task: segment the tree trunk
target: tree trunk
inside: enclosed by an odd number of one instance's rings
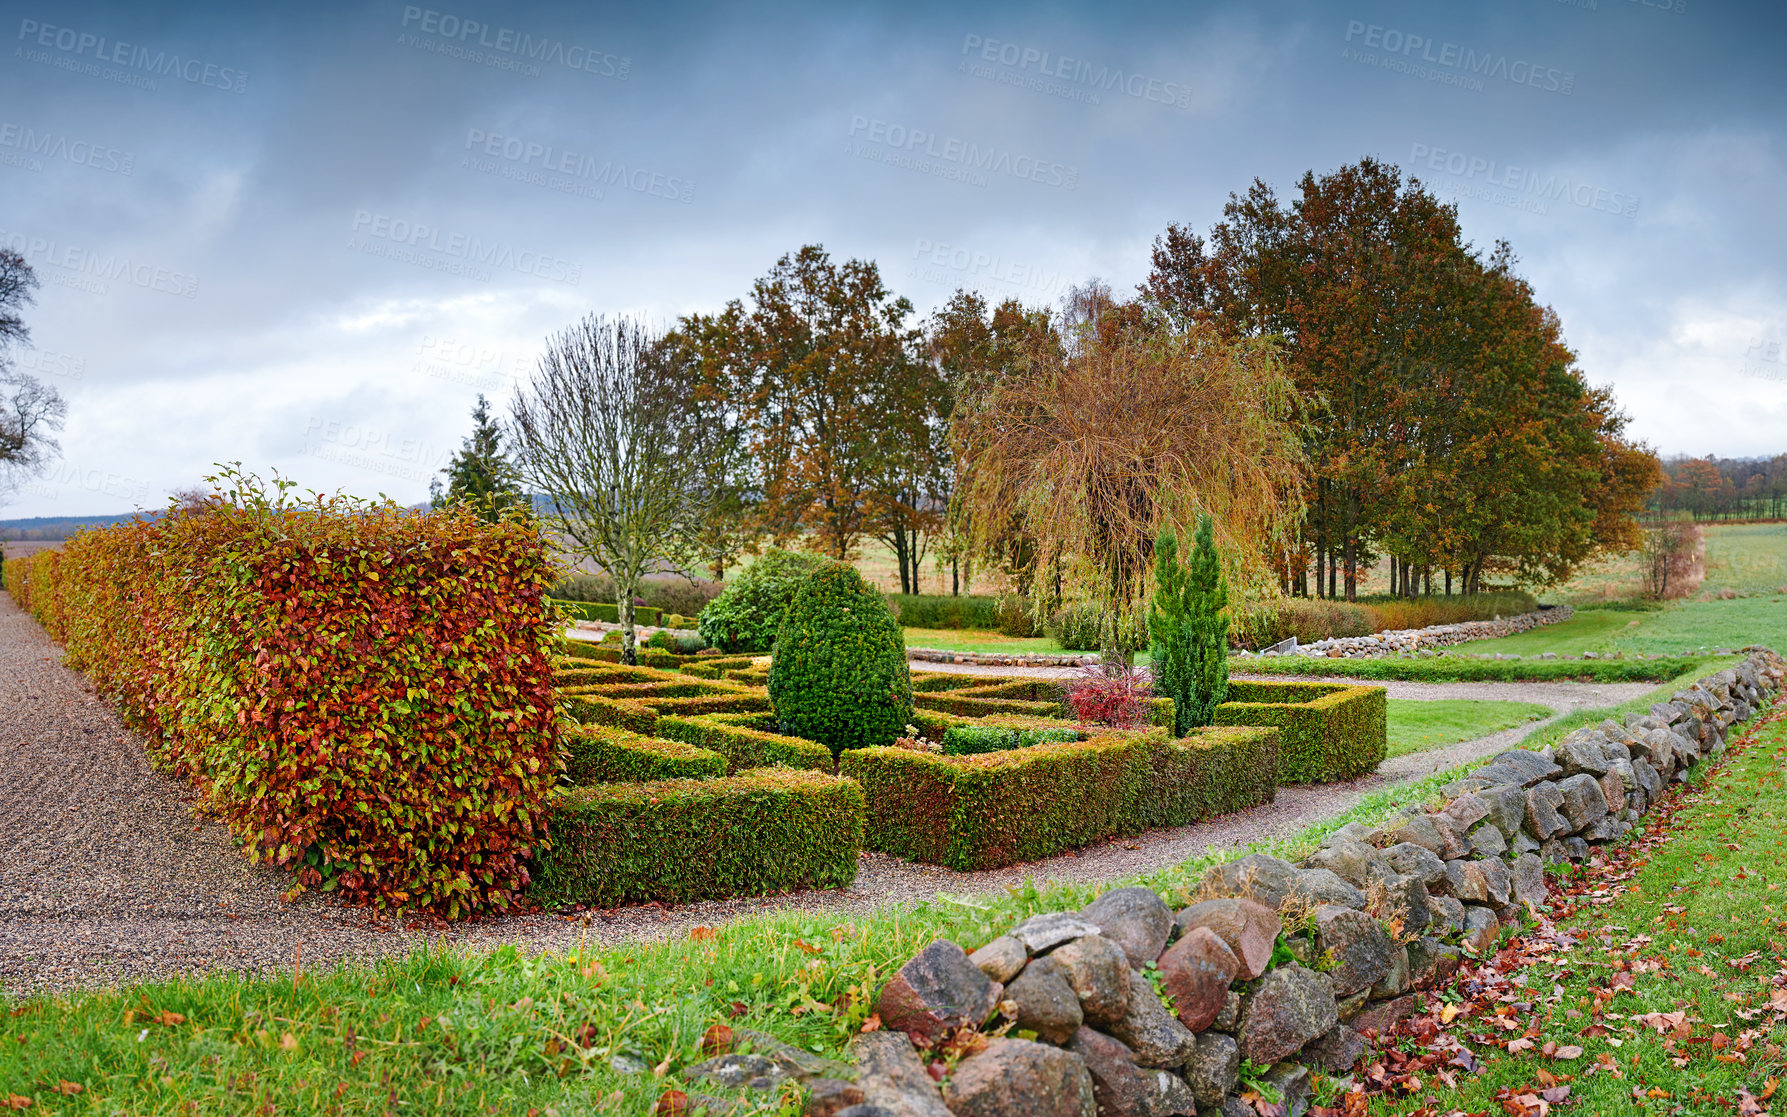
[[[626,665],[638,665],[637,651],[638,644],[635,628],[635,609],[634,602],[636,583],[631,579],[626,579],[616,578],[616,603],[622,637],[621,646],[621,662]]]
[[[1345,598],[1349,603],[1357,601],[1357,553],[1356,525],[1358,512],[1356,491],[1349,485],[1347,494],[1345,535],[1344,540],[1345,552],[1344,556],[1345,568]]]
[[[959,561],[957,557],[952,555],[950,560],[951,570],[951,597],[959,596],[960,589],[959,576]]]

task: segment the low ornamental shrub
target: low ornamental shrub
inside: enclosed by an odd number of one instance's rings
[[[1045,627],[1047,635],[1054,639],[1065,651],[1098,651],[1101,647],[1101,637],[1102,611],[1095,606],[1085,605],[1070,605],[1056,611],[1048,617]]]
[[[1020,638],[1031,638],[1039,635],[1040,631],[1029,600],[1019,595],[1000,598],[997,611],[997,629],[1004,635]]]
[[[835,755],[847,749],[890,744],[914,716],[911,680],[902,633],[882,594],[867,583],[853,566],[832,562],[808,577],[783,615],[767,683],[770,701],[784,732],[826,745]]]
[[[1234,681],[1229,684],[1228,701],[1215,709],[1215,721],[1222,725],[1273,726],[1281,732],[1280,779],[1285,784],[1326,782],[1356,778],[1374,771],[1387,752],[1387,694],[1382,687],[1311,683]]]
[[[547,904],[578,903],[596,907],[651,901],[673,902],[849,885],[856,875],[863,833],[863,791],[855,782],[824,773],[770,768],[721,778],[602,784],[569,789],[556,800],[553,844],[537,856],[534,897]]]
[[[1150,715],[1148,700],[1153,696],[1150,680],[1146,671],[1139,669],[1124,669],[1108,672],[1100,665],[1091,665],[1083,669],[1081,677],[1066,687],[1066,702],[1079,722],[1119,728],[1128,728],[1148,724]]]
[[[841,772],[862,784],[867,812],[866,846],[901,857],[970,872],[1042,858],[1104,839],[1160,827],[1188,825],[1214,815],[1271,802],[1276,793],[1278,732],[1268,728],[1205,728],[1184,739],[1169,740],[1164,729],[1106,734],[1091,738],[974,755],[942,756],[899,747],[852,750],[841,757]]]
[[[293,869],[300,888],[335,890],[351,903],[428,908],[450,917],[509,906],[528,881],[527,859],[547,837],[545,806],[558,777],[559,726],[550,668],[558,634],[544,595],[552,573],[540,537],[520,521],[484,522],[462,507],[427,512],[325,496],[300,504],[266,493],[255,479],[225,472],[234,487],[226,503],[80,534],[59,555],[31,561],[24,598],[78,666],[146,740],[156,767],[188,778],[200,791],[203,808],[229,828],[254,859]]]
[[[771,548],[744,570],[723,591],[702,609],[698,622],[700,633],[707,643],[729,654],[743,652],[759,653],[771,651],[786,608],[807,576],[826,565],[827,560],[817,556]]]

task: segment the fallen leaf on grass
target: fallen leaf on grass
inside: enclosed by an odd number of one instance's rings
[[[81,1084],[76,1083],[65,1080],[61,1080],[53,1089],[58,1093],[70,1096],[80,1094],[84,1088]]]
[[[31,1108],[34,1103],[30,1098],[14,1094],[7,1096],[3,1104],[5,1108],[16,1109],[24,1109]]]
[[[1558,1046],[1552,1054],[1553,1058],[1564,1060],[1573,1060],[1581,1057],[1585,1051],[1582,1047],[1573,1045]]]

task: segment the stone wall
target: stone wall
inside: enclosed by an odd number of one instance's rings
[[[1758,648],[1740,665],[1708,676],[1642,715],[1579,730],[1549,749],[1505,752],[1450,786],[1443,810],[1410,809],[1374,831],[1355,824],[1337,831],[1301,866],[1258,854],[1210,869],[1195,902],[1175,913],[1147,887],[1112,890],[1080,911],[1034,915],[970,954],[946,939],[929,944],[885,985],[877,1005],[882,1028],[852,1041],[859,1071],[853,1084],[829,1080],[813,1090],[812,1117],[1072,1117],[1254,1113],[1239,1097],[1243,1061],[1269,1068],[1262,1079],[1296,1117],[1309,1105],[1309,1066],[1342,1074],[1414,1007],[1414,992],[1447,983],[1465,952],[1487,953],[1523,906],[1545,903],[1545,865],[1586,858],[1590,845],[1622,837],[1671,782],[1724,747],[1727,732],[1781,689],[1787,663]],[[969,1053],[939,1085],[932,1053],[966,1037]],[[1008,1023],[1006,1035],[986,1041],[976,1034]]]
[[[1471,641],[1509,636],[1541,626],[1563,622],[1571,618],[1573,611],[1569,606],[1556,606],[1506,618],[1436,625],[1418,629],[1390,630],[1366,636],[1330,638],[1300,645],[1294,637],[1259,652],[1262,656],[1289,655],[1341,658],[1371,658],[1438,648]]]

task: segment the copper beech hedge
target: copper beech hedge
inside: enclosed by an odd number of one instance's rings
[[[528,883],[527,858],[542,841],[559,737],[550,656],[557,630],[544,594],[553,577],[537,533],[520,523],[489,524],[461,511],[426,512],[325,497],[296,505],[265,497],[246,485],[237,502],[83,533],[63,549],[5,563],[5,583],[148,744],[157,767],[189,779],[253,858],[293,869],[296,887],[338,891],[348,902],[430,909],[451,917],[510,906]]]

